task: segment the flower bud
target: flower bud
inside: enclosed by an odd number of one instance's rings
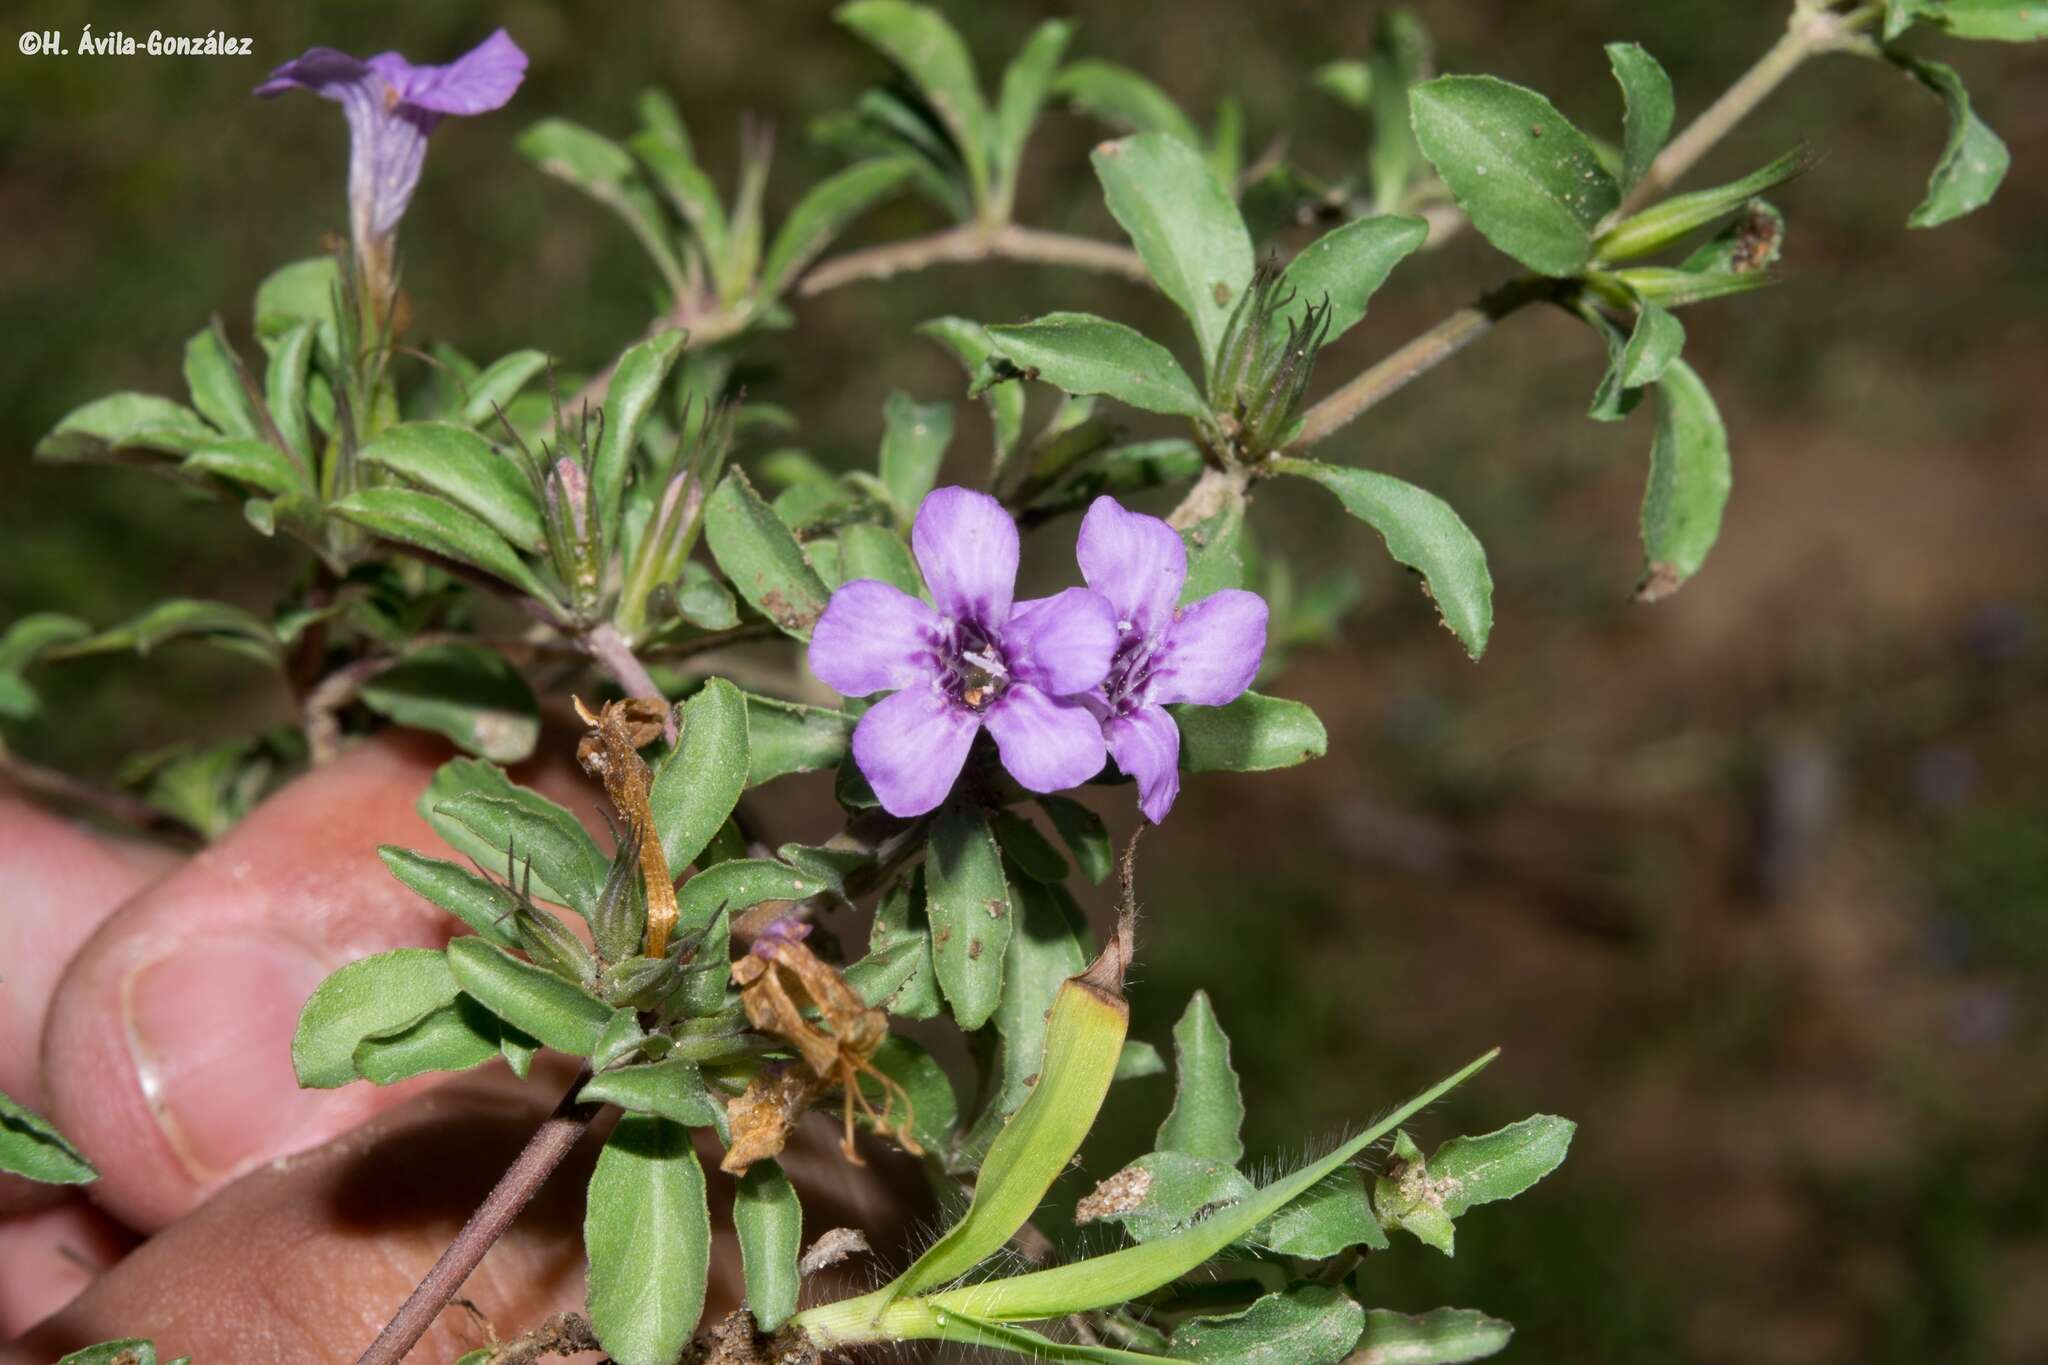
[[[1260,264],[1227,323],[1210,377],[1209,397],[1212,410],[1225,420],[1243,457],[1256,461],[1283,445],[1299,413],[1319,352],[1328,335],[1332,310],[1327,298],[1297,310],[1298,291],[1283,285],[1278,267],[1271,260]]]

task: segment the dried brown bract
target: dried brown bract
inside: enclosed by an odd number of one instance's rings
[[[652,772],[637,750],[662,735],[670,707],[660,698],[632,698],[608,703],[595,715],[577,698],[573,699],[576,712],[592,730],[579,743],[577,757],[584,771],[602,782],[611,802],[626,823],[630,837],[637,840],[647,903],[647,928],[644,954],[655,959],[663,956],[679,915],[674,883],[650,809]]]
[[[841,1148],[851,1163],[863,1165],[853,1143],[856,1105],[881,1134],[895,1138],[910,1154],[923,1154],[911,1133],[915,1118],[911,1099],[899,1084],[872,1065],[872,1056],[889,1035],[886,1014],[867,1005],[836,968],[821,960],[801,942],[809,926],[784,919],[769,927],[732,969],[751,1026],[790,1045],[799,1057],[787,1067],[761,1073],[728,1107],[732,1138],[721,1168],[738,1175],[755,1161],[779,1153],[802,1113],[836,1086],[843,1092],[844,1139]],[[883,1107],[878,1111],[861,1093],[858,1082],[862,1073],[876,1078],[883,1090]],[[902,1120],[895,1119],[898,1097],[904,1107]],[[815,1007],[817,1019],[805,1016],[806,1007]]]

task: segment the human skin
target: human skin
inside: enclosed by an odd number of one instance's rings
[[[288,1044],[300,1005],[323,974],[356,957],[400,946],[439,946],[458,925],[393,881],[374,855],[386,841],[447,855],[413,804],[447,751],[415,736],[371,739],[274,795],[218,842],[188,860],[92,834],[0,791],[0,1087],[41,1107],[95,1164],[103,1179],[80,1190],[55,1190],[0,1176],[0,1343],[0,1365],[30,1365],[102,1339],[151,1335],[163,1356],[243,1362],[353,1360],[481,1199],[567,1084],[570,1068],[540,1066],[524,1084],[496,1065],[459,1078],[303,1092],[292,1077]],[[419,1358],[444,1360],[582,1302],[581,1187],[596,1151],[591,1135],[463,1288],[477,1312],[444,1311]],[[887,1162],[865,1173],[845,1166],[830,1135],[804,1131],[785,1162],[805,1196],[807,1237],[839,1225],[867,1228],[880,1245],[906,1215]],[[728,1212],[730,1189],[713,1171],[714,1263],[708,1314],[738,1307],[742,1293]],[[516,774],[596,823],[595,791],[564,761]]]

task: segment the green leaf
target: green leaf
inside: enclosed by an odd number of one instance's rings
[[[2029,42],[2048,38],[2048,14],[2033,0],[1888,0],[1884,37],[1888,42],[1913,21],[1923,21],[1959,38],[2013,42]]]
[[[82,640],[50,648],[48,657],[56,659],[131,649],[144,656],[163,643],[181,639],[202,639],[231,646],[267,662],[275,662],[280,651],[272,626],[257,616],[232,604],[192,599],[173,599],[161,602],[130,621]]]
[[[381,468],[475,516],[505,540],[530,553],[540,553],[547,545],[539,505],[530,480],[514,461],[472,430],[446,423],[403,423],[384,432],[358,452],[359,460]]]
[[[494,870],[504,868],[516,842],[515,879],[524,885],[529,858],[534,892],[542,899],[565,905],[586,904],[599,893],[609,863],[568,811],[540,794],[513,783],[500,768],[479,759],[456,759],[442,765],[415,805],[423,817],[452,848]],[[461,802],[460,810],[443,809]]]
[[[932,339],[956,357],[972,380],[996,351],[992,338],[980,324],[963,318],[948,316],[926,321],[915,330]],[[989,384],[982,389],[981,396],[989,411],[995,439],[995,463],[999,469],[1020,442],[1027,398],[1021,386],[1012,384]]]
[[[493,362],[469,382],[460,417],[464,424],[479,427],[495,423],[497,413],[508,406],[523,388],[548,365],[548,357],[543,351],[522,349],[510,353]]]
[[[846,526],[838,536],[841,555],[841,567],[846,580],[873,579],[889,583],[912,596],[920,595],[923,585],[916,564],[904,540],[897,532],[883,527],[863,523]]]
[[[330,974],[316,989],[301,1011],[291,1046],[293,1065],[300,1085],[309,1088],[335,1088],[358,1078],[352,1056],[363,1039],[399,1032],[454,1001],[459,988],[442,953],[425,948],[402,948],[359,959]]]
[[[605,395],[603,429],[590,474],[601,521],[608,531],[617,527],[621,497],[646,418],[655,407],[672,366],[685,349],[688,333],[679,329],[670,329],[628,348],[619,358]]]
[[[1181,732],[1180,768],[1185,771],[1263,771],[1291,766],[1320,757],[1327,751],[1327,732],[1312,710],[1301,702],[1248,692],[1222,708],[1181,705],[1169,707]]]
[[[910,1122],[912,1134],[928,1153],[943,1153],[950,1144],[960,1120],[958,1099],[944,1070],[920,1044],[893,1032],[877,1049],[871,1060],[874,1067],[901,1087],[911,1104]],[[862,1075],[858,1082],[868,1102],[880,1110],[885,1100],[882,1087],[872,1076]]]
[[[316,455],[315,437],[309,421],[307,387],[312,358],[317,342],[317,323],[305,321],[290,326],[275,343],[266,371],[266,401],[273,423],[286,442],[300,457],[310,460]]]
[[[1652,55],[1635,43],[1609,43],[1605,47],[1614,75],[1624,95],[1623,148],[1620,188],[1625,193],[1641,180],[1669,136],[1675,113],[1674,93],[1668,76]]]
[[[450,1003],[434,1010],[406,1028],[361,1040],[353,1051],[352,1064],[357,1074],[377,1085],[388,1085],[423,1074],[438,1072],[461,1072],[501,1056],[501,1031],[497,1019],[468,995],[459,995]]]
[[[519,947],[519,940],[513,928],[508,897],[490,881],[457,864],[393,845],[380,845],[377,852],[387,868],[403,884],[432,903],[449,912],[479,934],[505,947]]]
[[[65,1355],[55,1365],[157,1365],[157,1356],[151,1340],[138,1338],[129,1338],[99,1344]],[[171,1365],[190,1365],[188,1357]]]
[[[948,128],[965,168],[977,203],[984,201],[990,188],[989,159],[993,128],[968,49],[958,33],[937,10],[896,0],[857,0],[836,10],[834,17],[884,54],[908,76]]]
[[[710,178],[695,161],[690,138],[672,103],[659,90],[643,90],[637,102],[644,127],[629,140],[630,149],[639,157],[695,235],[722,301],[734,298],[744,283],[728,276],[729,227],[722,202]]]
[[[83,1184],[97,1179],[99,1173],[71,1143],[46,1119],[0,1092],[0,1169],[45,1184]]]
[[[1335,341],[1365,316],[1369,300],[1400,261],[1421,247],[1429,234],[1425,220],[1388,214],[1356,219],[1327,233],[1303,249],[1285,268],[1281,286],[1294,288],[1303,309],[1328,301],[1331,312],[1325,344]]]
[[[686,279],[672,248],[658,202],[637,177],[632,156],[616,142],[585,127],[563,119],[551,118],[536,122],[519,135],[514,146],[546,173],[567,182],[617,213],[653,259],[673,293],[679,297],[686,292]]]
[[[1178,1234],[1256,1195],[1257,1187],[1228,1162],[1176,1151],[1157,1151],[1141,1157],[1103,1181],[1076,1205],[1075,1222],[1082,1226],[1099,1220],[1119,1224],[1132,1240],[1142,1244]]]
[[[954,799],[942,807],[933,824],[927,868],[927,907],[933,930],[934,960],[939,982],[961,1028],[972,1030],[987,1022],[999,1003],[1003,987],[1004,956],[1012,931],[1012,904],[999,848],[981,810],[963,801]]]
[[[1414,130],[1422,148],[1476,228],[1493,245],[1543,276],[1576,276],[1592,257],[1592,228],[1619,204],[1619,190],[1587,139],[1542,95],[1491,77],[1447,76],[1415,86],[1409,93]]]
[[[250,396],[243,383],[239,363],[229,347],[217,322],[190,337],[185,347],[184,374],[194,407],[210,424],[229,436],[255,438],[259,433]]]
[[[715,863],[687,881],[679,894],[679,933],[699,932],[713,922],[722,906],[733,916],[753,906],[772,900],[800,901],[827,889],[823,881],[774,860],[745,858]]]
[[[994,119],[992,152],[994,178],[1002,204],[1007,207],[1012,199],[1025,148],[1074,27],[1071,22],[1051,18],[1040,24],[1005,70]]]
[[[1658,381],[1659,411],[1641,517],[1647,569],[1636,593],[1640,601],[1655,601],[1671,594],[1699,569],[1718,536],[1733,476],[1726,431],[1710,394],[1691,367],[1681,360],[1672,360]]]
[[[154,395],[122,391],[96,400],[68,413],[35,447],[35,458],[52,462],[104,461],[116,459],[125,451],[142,451],[181,455],[220,438],[196,413],[182,405]]]
[[[515,586],[545,605],[556,604],[508,541],[480,518],[434,495],[405,488],[381,487],[357,490],[331,505],[333,513],[381,538],[407,545],[480,569]]]
[[[1187,576],[1183,584],[1179,604],[1185,606],[1223,590],[1243,588],[1246,580],[1243,526],[1245,506],[1243,498],[1232,498],[1217,513],[1180,532],[1187,555]]]
[[[746,698],[749,741],[749,767],[747,784],[750,788],[785,775],[825,770],[836,766],[845,758],[856,718],[829,707],[797,704],[751,694]]]
[[[1070,870],[1066,860],[1029,819],[1010,809],[1004,808],[994,812],[991,818],[992,828],[1002,850],[1016,868],[1028,878],[1041,884],[1054,885],[1064,881]]]
[[[1256,1195],[1174,1235],[1143,1245],[1035,1272],[971,1285],[929,1296],[922,1302],[934,1311],[957,1311],[998,1320],[1029,1321],[1128,1302],[1188,1273],[1247,1233],[1420,1110],[1428,1107],[1490,1062],[1497,1053],[1488,1053],[1410,1100],[1321,1159],[1259,1190]]]
[[[1443,1307],[1414,1317],[1383,1309],[1369,1310],[1351,1365],[1456,1365],[1489,1357],[1504,1349],[1513,1333],[1512,1325],[1474,1310]]]
[[[784,632],[800,640],[808,640],[812,628],[827,604],[829,593],[789,529],[755,491],[738,468],[729,471],[706,503],[705,536],[712,554],[740,595]]]
[[[404,726],[441,734],[469,752],[500,763],[517,763],[532,755],[541,727],[535,698],[519,672],[496,650],[450,641],[413,650],[401,662],[368,680],[358,694],[368,708]]]
[[[794,1187],[775,1160],[762,1160],[752,1164],[736,1183],[732,1217],[741,1252],[746,1290],[746,1303],[760,1332],[773,1333],[795,1312],[801,1283],[798,1261],[801,1249],[802,1209]]]
[[[1166,134],[1198,151],[1204,146],[1201,134],[1173,100],[1157,84],[1133,70],[1094,58],[1069,64],[1055,78],[1051,91],[1080,111],[1127,133],[1157,132]]]
[[[310,489],[301,470],[285,452],[269,442],[252,438],[214,440],[194,450],[181,461],[181,470],[224,478],[273,494],[309,493]]]
[[[1743,274],[1763,271],[1778,261],[1782,253],[1785,234],[1784,215],[1764,199],[1756,198],[1747,202],[1740,216],[1734,219],[1711,239],[1685,258],[1680,269],[1689,274]]]
[[[1635,325],[1616,365],[1615,382],[1624,389],[1641,387],[1658,381],[1678,357],[1684,345],[1685,335],[1683,326],[1672,313],[1654,304],[1644,303],[1639,306]]]
[[[870,1005],[906,1018],[933,1018],[942,1007],[933,961],[930,929],[926,911],[923,868],[897,880],[878,905],[869,940],[869,955],[847,969],[847,979]]]
[[[1372,138],[1367,157],[1372,203],[1384,212],[1402,203],[1423,161],[1412,125],[1409,98],[1413,86],[1432,71],[1431,40],[1417,15],[1404,5],[1380,10],[1369,56],[1372,79],[1370,91]]]
[[[1371,69],[1366,62],[1353,59],[1329,62],[1315,70],[1313,80],[1316,88],[1355,112],[1364,113],[1368,108],[1373,79]]]
[[[1168,1066],[1156,1047],[1141,1040],[1127,1040],[1119,1059],[1115,1075],[1116,1081],[1122,1081],[1163,1075],[1167,1074]]]
[[[589,1056],[597,1049],[613,1011],[591,995],[541,967],[525,961],[478,937],[457,937],[446,949],[447,967],[462,990],[478,1000],[495,1015],[545,1045],[576,1056]]]
[[[1944,150],[1931,175],[1926,196],[1910,215],[1908,225],[1915,228],[1933,228],[1976,210],[1991,199],[2009,168],[2010,154],[2001,139],[1977,116],[1960,77],[1950,66],[1937,62],[1894,53],[1888,55],[1945,103],[1951,124]],[[2039,20],[2043,33],[2048,33],[2048,18]]]
[[[1036,800],[1090,882],[1100,885],[1113,868],[1113,856],[1107,830],[1100,816],[1087,807],[1069,797],[1041,794]]]
[[[901,391],[893,391],[884,404],[885,430],[879,457],[879,474],[902,523],[907,524],[936,482],[938,470],[953,433],[954,422],[952,405],[944,401],[921,405]]]
[[[1003,951],[1001,998],[991,1019],[1003,1043],[976,1127],[960,1143],[962,1159],[974,1160],[987,1150],[1001,1128],[1028,1100],[1045,1066],[1049,1012],[1069,978],[1084,970],[1088,959],[1085,916],[1063,888],[1020,879],[1011,890],[1016,924]]]
[[[1174,1031],[1176,1054],[1176,1094],[1173,1107],[1157,1133],[1156,1144],[1160,1150],[1178,1152],[1235,1166],[1245,1153],[1239,1132],[1246,1114],[1238,1078],[1230,1060],[1230,1042],[1220,1026],[1206,992],[1197,989]]]
[[[794,283],[803,270],[854,220],[907,181],[916,169],[909,157],[872,158],[843,169],[812,187],[788,214],[769,249],[756,290],[757,299],[772,300]]]
[[[1170,1349],[1181,1358],[1195,1362],[1240,1362],[1244,1365],[1331,1365],[1345,1358],[1357,1340],[1365,1319],[1361,1307],[1338,1289],[1326,1285],[1306,1284],[1263,1296],[1244,1311],[1226,1316],[1196,1318],[1182,1323],[1173,1330]]]
[[[85,620],[55,612],[37,612],[20,617],[0,633],[0,673],[18,673],[33,665],[48,652],[90,636],[92,632]]]
[[[1492,622],[1492,581],[1482,546],[1447,503],[1418,487],[1377,471],[1327,465],[1295,457],[1272,461],[1277,471],[1311,479],[1332,491],[1349,512],[1381,533],[1394,560],[1420,573],[1443,621],[1475,660],[1483,652]]]
[[[703,1307],[711,1250],[711,1230],[703,1176],[689,1129],[660,1117],[623,1116],[601,1151],[588,1188],[583,1238],[589,1259],[587,1309],[596,1336],[617,1365],[673,1365],[693,1335]]]
[[[1072,394],[1104,394],[1143,410],[1183,416],[1202,423],[1209,419],[1208,405],[1193,382],[1167,349],[1122,324],[1084,313],[1053,313],[1024,324],[991,326],[987,330],[998,349],[1028,378],[1041,380]]]
[[[1443,1193],[1442,1205],[1448,1216],[1455,1217],[1478,1205],[1508,1199],[1522,1193],[1562,1164],[1577,1126],[1572,1121],[1551,1115],[1536,1115],[1481,1137],[1456,1137],[1440,1146],[1429,1161],[1429,1171]]]
[[[613,1103],[630,1112],[655,1115],[689,1128],[709,1127],[723,1132],[726,1119],[725,1105],[705,1086],[697,1061],[673,1057],[659,1062],[619,1067],[594,1075],[578,1093],[579,1103]]]
[[[737,606],[733,595],[714,575],[708,566],[696,560],[685,561],[678,579],[666,586],[674,595],[675,612],[680,619],[701,630],[716,631],[731,629],[738,624]]]
[[[1235,204],[1200,152],[1167,133],[1142,133],[1097,147],[1091,157],[1111,211],[1126,232],[1156,283],[1181,308],[1194,326],[1205,365],[1213,358],[1230,316],[1252,275],[1253,257],[1249,236]]]
[[[279,338],[304,321],[315,325],[320,354],[328,367],[338,367],[341,361],[336,311],[339,269],[336,257],[330,254],[292,262],[275,270],[259,285],[254,299],[253,322],[257,338],[264,340]]]
[[[1815,164],[1815,157],[1806,147],[1796,147],[1752,174],[1720,186],[1668,198],[1624,220],[1604,232],[1593,245],[1594,254],[1603,261],[1616,262],[1647,255],[1673,243],[1694,230],[1743,207],[1758,196],[1801,175]]]
[[[750,762],[748,740],[748,706],[746,698],[725,679],[713,677],[683,706],[678,746],[660,765],[651,787],[649,808],[673,874],[697,860],[732,812],[746,784]]]
[[[1248,1237],[1248,1241],[1271,1252],[1311,1259],[1326,1259],[1360,1244],[1381,1251],[1391,1245],[1372,1208],[1363,1173],[1354,1167],[1343,1167],[1275,1215]]]

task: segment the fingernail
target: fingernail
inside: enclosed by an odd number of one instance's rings
[[[302,1005],[329,970],[324,962],[293,942],[268,935],[187,943],[168,956],[142,966],[125,982],[124,1001],[128,1038],[144,1093],[171,1148],[199,1184],[213,1184],[283,1151],[319,1110],[321,1095],[298,1089],[289,1048]]]

